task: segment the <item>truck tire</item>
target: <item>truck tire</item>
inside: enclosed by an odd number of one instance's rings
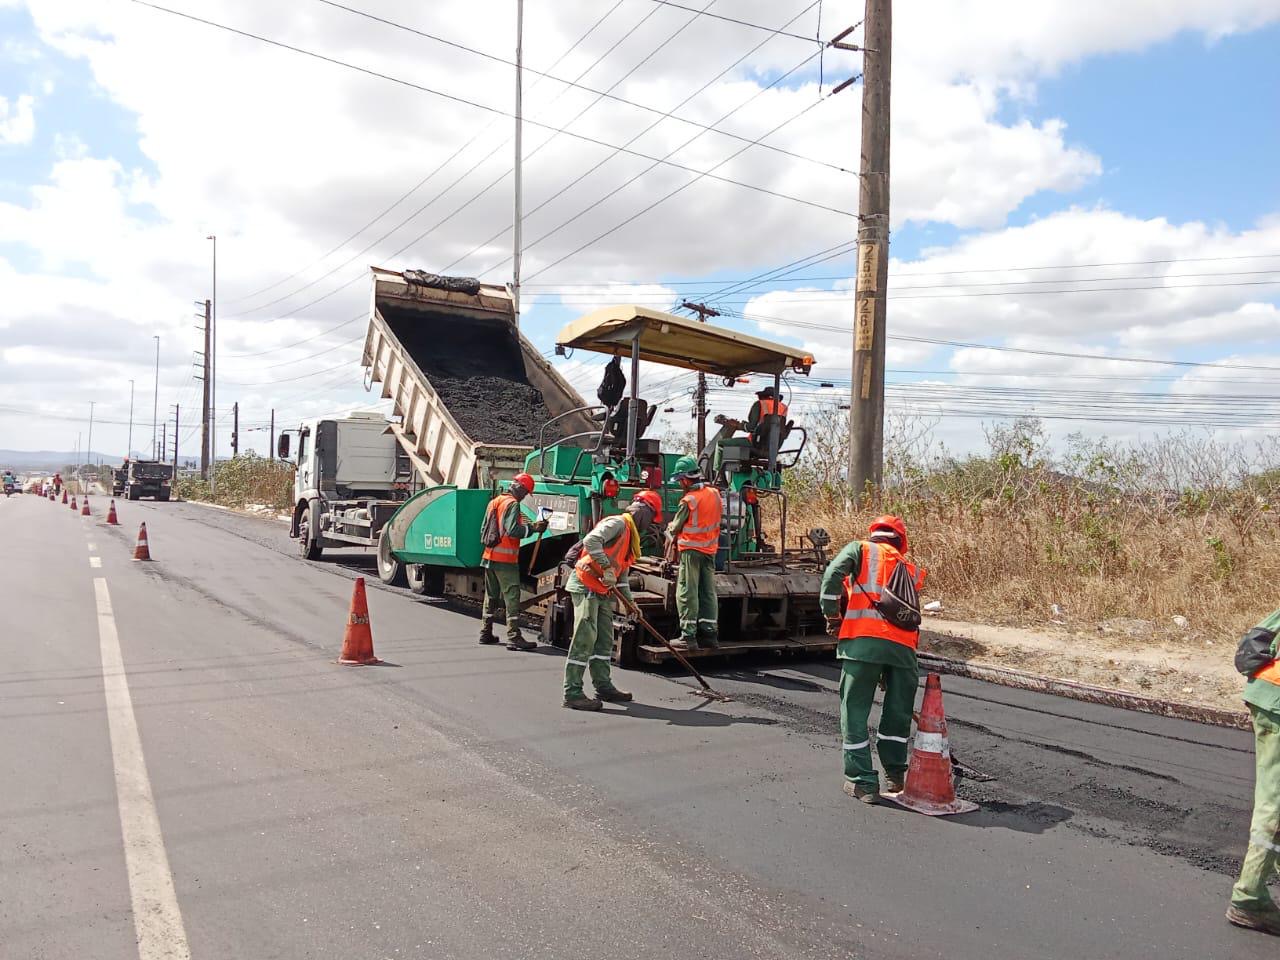
[[[156,498],[158,502],[170,502],[170,492],[163,492],[158,494]]]
[[[408,582],[405,569],[406,565],[394,557],[391,552],[389,539],[385,530],[380,533],[376,553],[376,559],[377,571],[379,578],[383,583],[394,586],[406,586]]]
[[[405,573],[407,584],[411,592],[418,595],[426,595],[428,591],[428,578],[425,564],[406,564]]]
[[[140,499],[140,491],[134,487],[127,487],[127,499],[131,501],[136,501]]]
[[[303,559],[313,561],[321,559],[323,549],[319,539],[320,535],[320,504],[318,500],[311,500],[302,512],[298,522],[300,552]]]

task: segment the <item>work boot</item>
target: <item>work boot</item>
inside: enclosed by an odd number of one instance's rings
[[[603,705],[600,700],[586,697],[584,693],[571,697],[566,697],[563,703],[564,707],[569,709],[592,712],[601,710]]]
[[[895,779],[891,777],[886,777],[886,788],[885,793],[892,794],[901,793],[905,788],[904,781]]]
[[[479,635],[478,642],[483,645],[491,645],[499,642],[493,631],[493,626],[491,621],[487,622],[482,622],[481,630]]]
[[[1274,936],[1280,936],[1280,912],[1263,914],[1246,911],[1232,904],[1226,914],[1226,918],[1232,924],[1236,926],[1265,933]]]
[[[699,645],[708,649],[714,650],[719,649],[720,644],[718,638],[719,637],[707,636],[699,637]]]
[[[872,787],[868,787],[862,784],[845,781],[843,785],[843,790],[847,795],[856,799],[866,804],[877,804],[879,797],[878,789]]]
[[[696,640],[687,640],[683,638],[678,638],[669,642],[672,648],[682,653],[692,652],[696,652],[699,648],[698,644]]]
[[[526,639],[521,635],[511,638],[509,638],[506,645],[508,650],[519,651],[530,651],[537,648],[537,643]]]
[[[630,702],[634,699],[632,693],[621,690],[615,687],[611,687],[603,690],[596,690],[597,699],[603,702]]]

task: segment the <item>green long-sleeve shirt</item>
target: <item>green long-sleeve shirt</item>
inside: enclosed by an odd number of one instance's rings
[[[1243,698],[1245,702],[1280,715],[1280,685],[1261,679],[1254,678],[1249,680],[1245,687]],[[1276,610],[1257,627],[1280,633],[1280,610]],[[1277,656],[1277,643],[1273,642],[1271,652],[1273,658]]]
[[[631,535],[628,525],[621,515],[603,518],[583,539],[583,551],[588,554],[602,570],[609,570],[612,565],[605,549],[616,545],[619,537]],[[574,571],[564,588],[571,593],[585,593],[589,590]],[[629,600],[634,599],[624,576],[618,579],[617,589]]]
[[[905,669],[918,669],[915,651],[902,644],[876,637],[855,637],[839,640],[836,658],[884,664]],[[845,546],[827,566],[820,588],[820,606],[825,617],[840,616],[840,602],[845,590],[845,578],[856,575],[862,564],[862,541],[854,541]]]

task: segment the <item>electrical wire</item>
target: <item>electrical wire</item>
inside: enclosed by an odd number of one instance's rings
[[[774,36],[779,36],[803,41],[807,43],[816,43],[826,46],[820,39],[789,32],[784,29],[773,28],[760,24],[724,15],[703,13],[702,15],[715,19],[758,30],[767,32]],[[692,11],[696,9],[668,0],[651,0],[651,2],[664,6],[687,11]]]

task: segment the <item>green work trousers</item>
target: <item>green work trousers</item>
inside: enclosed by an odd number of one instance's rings
[[[908,766],[908,741],[918,680],[918,670],[871,662],[843,659],[840,686],[844,774],[847,780],[875,789],[879,787],[878,777],[873,765],[868,724],[878,682],[883,675],[885,684],[882,712],[877,733],[877,752],[886,775],[900,783],[905,777]]]
[[[611,595],[594,593],[588,590],[582,593],[571,591],[574,614],[573,634],[565,665],[564,692],[566,700],[582,696],[584,672],[589,670],[592,683],[597,694],[613,690],[610,669],[613,646],[613,631],[614,601]]]
[[[518,564],[498,563],[491,562],[485,569],[485,590],[482,611],[482,634],[491,634],[496,611],[501,606],[505,608],[506,635],[508,640],[520,638],[520,617],[521,579]]]
[[[691,550],[685,550],[680,552],[676,596],[676,605],[682,639],[692,645],[700,636],[715,641],[718,637],[718,604],[714,579],[714,556]]]
[[[1256,915],[1280,916],[1280,911],[1268,891],[1267,884],[1280,867],[1280,715],[1251,704],[1256,745],[1256,776],[1255,797],[1249,844],[1244,860],[1240,877],[1233,890],[1231,902],[1237,908]]]

